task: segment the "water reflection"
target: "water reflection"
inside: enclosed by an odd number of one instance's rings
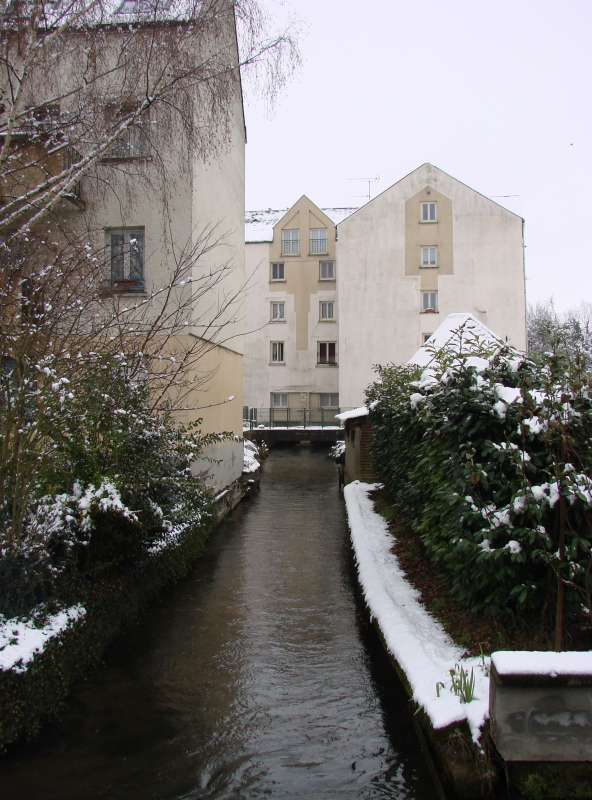
[[[335,469],[324,452],[301,447],[274,451],[266,464],[260,496],[236,510],[233,523],[223,525],[215,534],[206,556],[187,579],[170,591],[144,622],[110,652],[106,668],[76,689],[61,722],[47,728],[38,742],[1,759],[1,797],[34,800],[130,800],[198,798],[389,798],[425,800],[434,794],[415,740],[404,697],[379,649],[369,657],[373,644],[356,612],[344,514]]]

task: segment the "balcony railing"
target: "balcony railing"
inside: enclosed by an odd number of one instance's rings
[[[299,239],[291,240],[282,240],[282,255],[299,254]]]
[[[248,429],[283,427],[298,427],[302,428],[313,427],[341,427],[335,415],[349,409],[334,407],[327,407],[315,409],[304,409],[284,407],[254,408],[243,406],[243,428]]]
[[[317,254],[325,254],[328,252],[327,247],[327,239],[310,239],[310,253]]]

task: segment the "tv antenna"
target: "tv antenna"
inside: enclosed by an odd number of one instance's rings
[[[351,197],[366,197],[369,202],[371,198],[371,184],[376,183],[380,181],[380,177],[376,176],[375,178],[367,179],[368,178],[358,179],[348,179],[346,180],[363,182],[368,184],[368,190],[367,195],[357,195]]]

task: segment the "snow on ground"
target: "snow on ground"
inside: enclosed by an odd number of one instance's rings
[[[6,671],[11,669],[17,672],[24,672],[27,668],[27,664],[38,654],[42,652],[50,640],[64,631],[80,618],[86,614],[86,610],[81,605],[77,605],[50,616],[45,621],[41,628],[35,627],[35,621],[30,619],[25,621],[17,619],[0,620],[0,669]]]
[[[420,604],[418,591],[408,583],[395,555],[391,553],[392,537],[383,518],[374,511],[373,504],[367,493],[377,486],[356,481],[346,486],[344,491],[351,537],[358,569],[358,575],[370,613],[377,620],[389,650],[404,671],[413,693],[413,698],[426,712],[435,728],[441,728],[467,719],[474,741],[478,742],[480,729],[488,717],[489,697],[488,658],[463,658],[463,650],[454,644],[441,625]],[[461,668],[475,676],[475,699],[468,703],[461,703],[460,698],[451,691],[451,670],[459,674]]]

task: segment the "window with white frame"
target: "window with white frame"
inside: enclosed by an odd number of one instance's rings
[[[321,407],[326,408],[339,408],[339,393],[320,393],[320,401]]]
[[[150,155],[150,144],[149,140],[150,120],[149,109],[141,112],[127,128],[122,132],[111,146],[105,158],[110,159],[122,159],[145,158]],[[110,128],[115,131],[128,119],[134,117],[137,112],[135,107],[131,106],[118,107],[114,106],[107,106],[105,113]]]
[[[276,341],[278,342],[271,342],[271,363],[284,363],[284,342]]]
[[[144,252],[145,236],[143,227],[142,228],[111,230],[107,232],[107,244],[110,263],[110,280],[112,285],[119,288],[142,289],[144,285]]]
[[[320,265],[319,280],[335,280],[335,261],[321,261]]]
[[[320,320],[334,320],[334,302],[324,302],[320,302]]]
[[[272,393],[272,406],[276,408],[281,407],[288,407],[288,393]]]
[[[337,364],[336,355],[336,342],[318,342],[317,356],[318,354],[317,364],[336,365]]]
[[[282,261],[278,263],[271,263],[271,281],[285,281],[285,265]]]
[[[434,267],[438,266],[437,254],[437,246],[421,246],[421,267]]]
[[[285,302],[271,302],[271,319],[276,321],[285,319]]]
[[[436,202],[422,202],[421,205],[420,222],[433,222],[437,221],[436,214]]]
[[[317,253],[327,253],[327,229],[310,229],[310,252],[314,254]]]
[[[282,230],[282,254],[299,254],[299,230]]]
[[[422,312],[433,312],[437,311],[437,291],[423,291],[422,294]]]

